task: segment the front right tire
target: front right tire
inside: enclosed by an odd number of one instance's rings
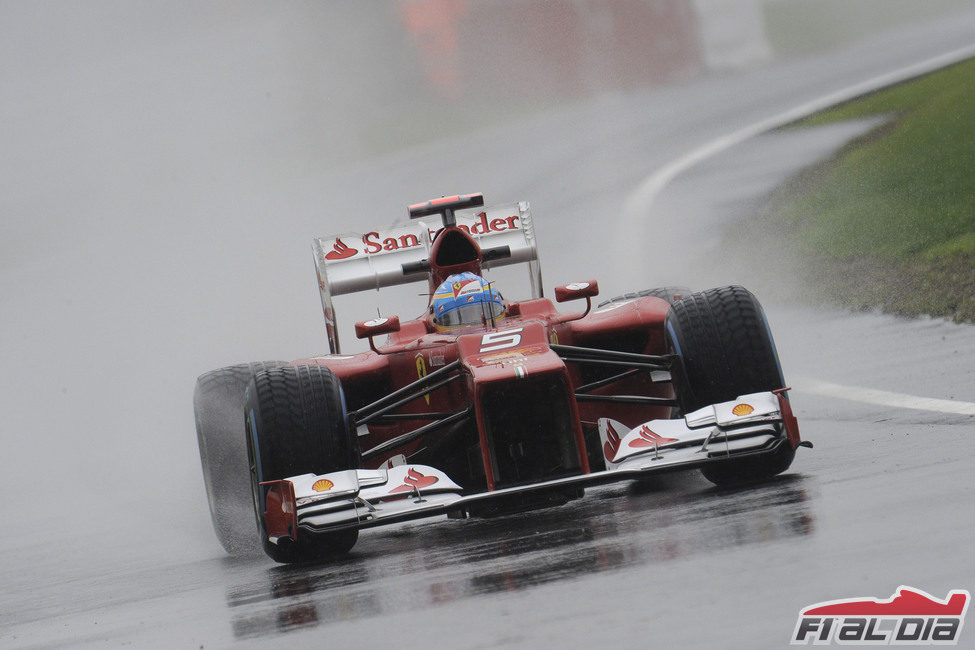
[[[286,538],[275,544],[268,540],[263,517],[268,489],[260,483],[310,473],[318,475],[362,467],[357,435],[349,427],[343,391],[339,380],[327,367],[314,365],[276,368],[257,373],[248,386],[245,402],[246,435],[254,511],[265,552],[275,561],[287,563],[316,561],[347,552],[357,541],[358,531],[354,529],[318,535],[305,532],[297,535],[297,539]]]

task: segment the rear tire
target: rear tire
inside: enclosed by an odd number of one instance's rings
[[[640,298],[650,296],[661,298],[671,304],[680,297],[691,295],[690,289],[683,287],[673,286],[661,287],[643,290],[642,291],[626,293],[598,304],[597,309],[611,304]]]
[[[301,366],[271,369],[256,374],[247,389],[245,411],[251,492],[253,496],[253,510],[265,552],[275,561],[286,563],[315,561],[346,552],[357,542],[358,530],[354,529],[322,535],[298,534],[296,540],[284,540],[276,545],[267,539],[263,516],[267,491],[260,483],[309,473],[322,474],[361,467],[361,457],[357,438],[348,425],[344,396],[339,379],[325,366]]]
[[[666,321],[668,348],[681,359],[672,372],[675,391],[682,410],[685,414],[711,404],[733,400],[740,395],[783,388],[785,384],[773,339],[760,303],[747,289],[739,286],[728,286],[692,294],[673,303]],[[751,457],[717,462],[702,468],[703,475],[715,484],[724,485],[765,479],[784,471],[791,465],[795,451],[786,441],[772,456]]]
[[[261,552],[254,540],[252,521],[252,500],[248,472],[247,450],[244,435],[244,396],[249,381],[256,372],[285,365],[284,361],[269,361],[235,365],[207,372],[198,378],[194,393],[194,413],[203,475],[214,531],[225,550],[232,555]]]

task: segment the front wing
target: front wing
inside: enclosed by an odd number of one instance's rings
[[[709,406],[675,420],[654,420],[630,429],[610,419],[599,420],[599,429],[607,470],[524,485],[468,495],[443,472],[430,466],[405,464],[374,470],[356,469],[320,475],[307,474],[267,483],[265,526],[269,541],[275,544],[285,538],[297,539],[297,535],[327,533],[352,528],[366,528],[443,514],[464,516],[472,507],[526,493],[602,484],[645,477],[652,474],[698,468],[733,457],[774,455],[783,444],[795,448],[802,444],[785,390],[740,396],[734,401]]]

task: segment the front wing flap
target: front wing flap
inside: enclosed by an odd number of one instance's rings
[[[472,506],[528,492],[601,484],[644,477],[653,473],[697,468],[732,456],[773,454],[782,445],[799,446],[798,430],[783,391],[744,395],[733,401],[709,406],[675,420],[654,420],[630,429],[615,420],[600,419],[599,429],[607,470],[476,494],[463,494],[463,489],[440,470],[425,465],[403,464],[374,470],[356,469],[320,475],[306,474],[268,483],[265,523],[272,544],[285,537],[295,538],[300,534],[317,534],[352,528],[365,528],[443,514],[464,513]]]
[[[690,449],[695,457],[721,458],[737,452],[759,449],[781,436],[784,430],[788,443],[795,447],[798,443],[798,429],[783,390],[742,395],[732,401],[707,406],[688,414],[682,419],[654,420],[639,425],[631,430],[615,420],[604,418],[598,421],[600,438],[607,468],[613,470],[643,464],[643,459],[649,452],[657,460],[676,460],[686,455],[672,452]]]

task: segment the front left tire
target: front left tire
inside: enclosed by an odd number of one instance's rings
[[[753,294],[742,286],[728,286],[691,294],[673,302],[665,323],[669,351],[679,357],[679,362],[672,373],[676,395],[684,414],[712,404],[733,400],[740,395],[782,389],[785,384],[775,345],[761,305]],[[714,461],[702,468],[703,475],[716,485],[728,485],[767,479],[784,471],[791,465],[795,452],[788,440],[780,440],[773,453]]]
[[[207,372],[198,378],[194,393],[194,413],[202,470],[213,528],[220,543],[229,554],[238,555],[261,552],[254,539],[252,521],[252,501],[248,470],[247,449],[244,434],[244,399],[247,386],[255,373],[283,366],[284,361],[266,361],[234,365]]]

